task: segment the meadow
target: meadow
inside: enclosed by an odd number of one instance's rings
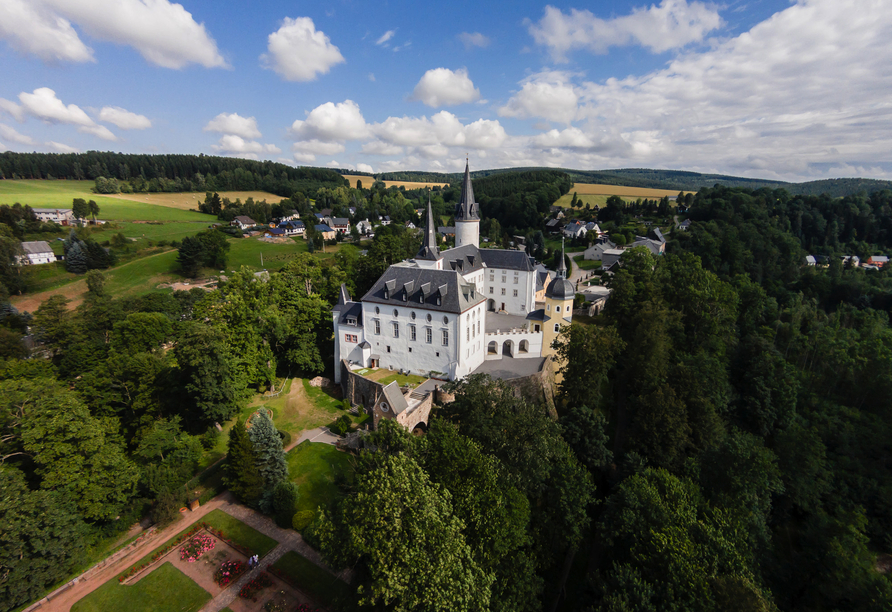
[[[200,203],[204,202],[206,193],[192,192],[183,193],[149,193],[117,194],[108,197],[117,199],[184,210],[197,210]],[[268,192],[260,191],[226,191],[224,192],[217,192],[221,198],[228,198],[231,202],[239,199],[243,202],[250,198],[256,201],[266,201],[271,204],[278,203],[284,198]]]
[[[661,198],[665,196],[678,196],[679,190],[657,189],[614,185],[598,184],[575,183],[569,192],[571,199],[574,192],[580,196],[585,195],[601,195],[605,196],[616,195],[625,198],[630,198],[634,199],[641,198]]]

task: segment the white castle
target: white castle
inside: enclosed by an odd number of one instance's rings
[[[340,382],[342,359],[354,368],[381,367],[424,376],[454,380],[479,371],[495,375],[523,371],[538,371],[543,358],[553,353],[551,346],[562,325],[570,324],[575,288],[566,276],[563,254],[555,278],[548,283],[548,273],[523,251],[479,248],[479,207],[474,198],[469,169],[466,165],[460,200],[455,209],[455,247],[440,253],[430,202],[424,241],[415,258],[390,266],[360,301],[353,301],[343,285],[333,315],[335,342],[335,382]],[[544,308],[536,309],[536,294],[544,288]]]

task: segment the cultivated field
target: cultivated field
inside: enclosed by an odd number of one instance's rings
[[[128,194],[116,194],[108,197],[117,199],[167,207],[183,210],[198,210],[199,204],[205,200],[205,193],[150,193]],[[264,191],[228,191],[224,192],[217,192],[221,198],[228,198],[231,202],[239,199],[243,202],[250,197],[257,201],[265,200],[271,204],[280,202],[284,198]]]
[[[653,189],[647,188],[600,184],[575,183],[569,193],[572,199],[572,193],[576,192],[579,196],[584,195],[602,195],[606,196],[615,195],[625,198],[637,199],[638,198],[661,198],[665,196],[678,196],[679,190]]]
[[[398,187],[402,186],[406,189],[414,189],[432,187],[437,185],[442,186],[446,186],[450,183],[433,183],[410,181],[383,181],[388,188],[394,186]],[[370,188],[375,179],[373,177],[357,175],[341,175],[350,182],[350,186],[355,188],[357,180],[361,181],[364,188]]]

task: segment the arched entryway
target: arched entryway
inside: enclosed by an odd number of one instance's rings
[[[518,349],[519,353],[524,354],[529,352],[529,342],[526,340],[521,340]]]
[[[491,312],[495,312],[496,308],[496,303],[494,299],[489,299],[487,302],[487,310]]]
[[[512,340],[506,340],[503,344],[502,352],[503,356],[513,357],[514,353],[514,344]]]
[[[487,350],[488,354],[492,354],[493,355],[498,354],[498,344],[496,341],[492,341],[488,344],[488,348]]]

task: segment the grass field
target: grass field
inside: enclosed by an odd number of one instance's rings
[[[223,532],[226,538],[248,549],[262,558],[277,545],[277,541],[256,530],[221,510],[217,509],[206,515],[203,520],[210,525]]]
[[[350,593],[350,586],[311,562],[294,551],[289,551],[273,564],[274,568],[289,577],[290,581],[304,590],[315,600],[326,607],[331,607],[337,600],[346,600]]]
[[[204,221],[209,224],[217,220],[214,216],[126,199],[129,195],[111,196],[101,195],[92,193],[93,181],[45,180],[0,180],[0,204],[13,204],[17,202],[35,208],[71,208],[73,198],[94,199],[100,207],[99,218],[106,220],[124,220]]]
[[[431,187],[437,185],[446,186],[450,183],[433,183],[410,181],[383,181],[388,188],[394,186],[398,187],[402,186],[406,189],[413,189]],[[375,180],[373,177],[358,175],[346,175],[341,175],[350,182],[350,186],[355,188],[358,180],[362,182],[362,186],[367,189],[371,187]]]
[[[192,612],[198,610],[211,598],[210,594],[199,586],[168,561],[131,586],[121,585],[115,577],[71,606],[72,612]]]
[[[601,262],[594,260],[585,260],[583,255],[579,255],[574,257],[574,261],[580,269],[587,271],[599,268],[601,267]]]
[[[112,198],[184,210],[198,210],[199,204],[205,200],[205,192],[188,192],[184,193],[154,193],[120,194],[108,196]],[[250,197],[259,202],[265,200],[270,204],[278,203],[284,198],[268,192],[260,191],[228,191],[226,192],[217,192],[221,198],[228,198],[231,202],[240,199],[243,203]]]
[[[349,455],[328,444],[316,443],[304,443],[291,450],[286,456],[291,481],[298,485],[298,499],[295,511],[314,510],[321,506],[327,510],[344,494],[335,482],[339,479],[351,479],[353,472]]]

